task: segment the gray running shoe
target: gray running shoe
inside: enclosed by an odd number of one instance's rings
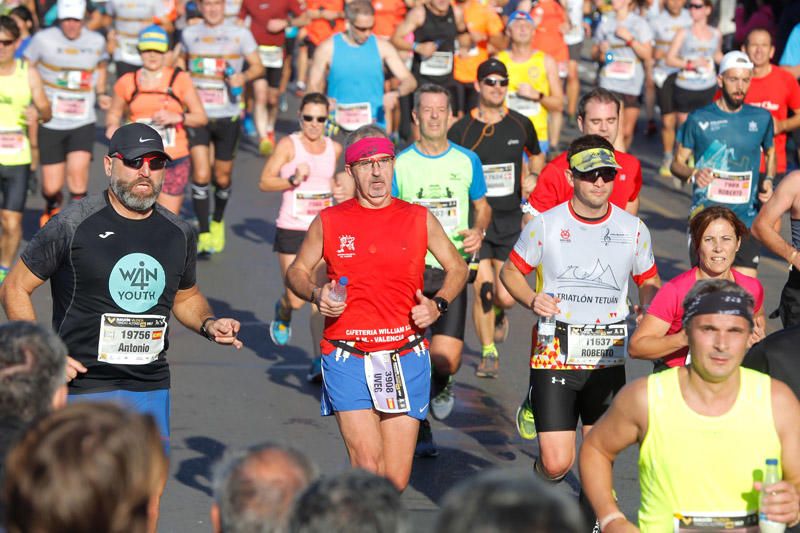
[[[490,353],[481,357],[481,360],[475,372],[476,377],[485,378],[497,378],[499,374],[499,358],[497,352],[493,353]]]
[[[420,424],[417,442],[415,450],[415,456],[432,458],[438,456],[439,452],[433,440],[430,422],[426,419],[421,422]]]
[[[431,400],[430,405],[430,410],[433,417],[437,420],[442,420],[448,417],[451,413],[454,407],[455,397],[453,390],[453,376],[449,376],[447,384],[440,393]]]

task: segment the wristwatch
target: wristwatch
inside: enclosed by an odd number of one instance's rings
[[[438,310],[440,314],[445,314],[448,309],[449,305],[449,301],[440,296],[436,296],[431,299],[436,303],[436,305]]]
[[[202,323],[200,330],[201,335],[202,335],[207,339],[212,342],[214,341],[214,337],[208,332],[207,327],[207,323],[210,321],[217,320],[217,317],[211,316],[205,319]]]

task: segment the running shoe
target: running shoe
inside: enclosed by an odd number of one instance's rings
[[[243,126],[245,134],[250,137],[256,137],[258,134],[252,115],[248,113],[245,117],[243,121]]]
[[[516,414],[516,427],[519,434],[523,439],[532,440],[536,438],[537,434],[533,413],[528,394],[525,398],[522,404],[518,408]]]
[[[430,403],[430,410],[433,417],[437,420],[442,420],[448,417],[451,413],[454,407],[455,401],[455,396],[453,390],[453,376],[449,376],[447,383],[440,393],[433,398]]]
[[[210,225],[211,245],[213,249],[213,252],[218,253],[222,252],[225,246],[225,228],[224,221],[218,221],[211,220]]]
[[[508,318],[503,310],[499,310],[501,311],[495,315],[494,335],[493,340],[496,343],[503,343],[507,339],[509,332],[509,327],[510,327]]]
[[[0,284],[2,284],[7,276],[9,271],[9,268],[5,267],[0,267]]]
[[[430,458],[437,457],[439,453],[438,449],[433,439],[430,423],[427,419],[422,421],[421,420],[415,452],[415,457],[425,457]]]
[[[662,160],[661,166],[659,168],[659,175],[666,178],[672,177],[672,173],[670,168],[673,160],[671,154],[665,154]]]
[[[60,212],[60,207],[55,207],[49,210],[47,208],[40,217],[39,224],[40,228],[44,227],[50,219]]]
[[[322,383],[322,373],[321,366],[322,358],[320,357],[313,358],[308,372],[306,376],[307,382],[312,383]],[[288,329],[291,331],[291,328]]]
[[[297,81],[295,85],[294,93],[296,97],[301,98],[305,95],[306,89],[306,85],[305,83],[301,81]]]
[[[287,94],[285,92],[280,95],[279,100],[279,110],[284,113],[288,111],[288,107],[289,107]]]
[[[281,346],[287,345],[291,338],[291,326],[289,321],[285,321],[280,318],[280,300],[275,305],[275,315],[273,320],[270,324],[269,330],[270,336],[274,344]],[[310,371],[308,375],[312,375]]]
[[[197,251],[199,255],[209,255],[214,253],[213,242],[213,238],[210,232],[203,232],[198,234]]]
[[[499,374],[499,358],[497,352],[483,355],[475,373],[476,377],[485,378],[497,378]]]
[[[266,136],[260,140],[259,145],[259,153],[265,156],[269,156],[272,152],[274,148],[275,142],[275,136],[274,132],[268,132]]]

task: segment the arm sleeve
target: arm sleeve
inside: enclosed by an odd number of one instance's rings
[[[638,228],[638,232],[636,240],[636,249],[632,274],[634,280],[637,285],[641,285],[645,281],[657,275],[657,271],[652,248],[652,242],[649,230],[645,224],[640,220]]]
[[[472,168],[472,179],[469,190],[469,196],[470,200],[477,200],[486,196],[487,188],[481,163],[477,155],[474,152],[468,151]]]
[[[523,274],[527,275],[542,262],[543,244],[542,239],[544,235],[544,220],[542,216],[535,216],[524,228],[509,257],[509,259]]]

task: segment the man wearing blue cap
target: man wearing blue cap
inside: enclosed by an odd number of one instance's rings
[[[167,451],[169,446],[170,372],[166,356],[169,320],[171,312],[183,324],[214,342],[242,348],[237,336],[240,322],[229,318],[216,318],[196,283],[196,238],[190,225],[155,203],[164,180],[164,168],[169,160],[158,132],[142,123],[132,123],[119,128],[113,135],[103,164],[110,181],[107,191],[71,204],[34,237],[0,288],[0,300],[10,320],[37,320],[30,295],[46,281],[50,279],[53,304],[53,328],[69,348],[67,371],[70,400],[119,401],[156,417]]]

